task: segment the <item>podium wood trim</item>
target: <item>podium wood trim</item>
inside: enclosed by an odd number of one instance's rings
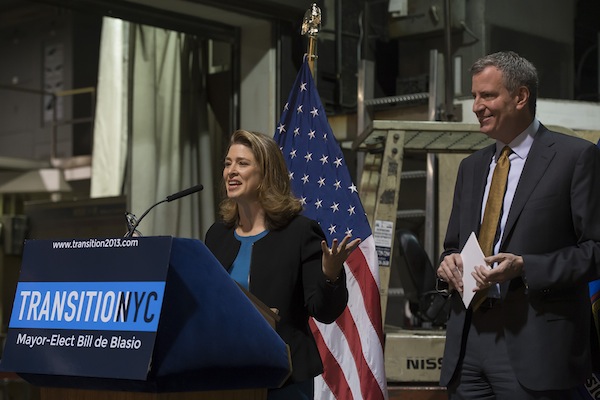
[[[40,399],[43,400],[266,400],[267,396],[267,389],[262,389],[231,390],[215,391],[187,392],[175,393],[149,393],[88,390],[84,389],[43,387],[40,391]]]
[[[270,326],[274,329],[276,328],[276,324],[280,321],[281,317],[277,314],[254,295],[245,288],[236,282],[238,286],[248,298],[255,307],[260,314],[266,319]]]
[[[276,329],[276,324],[280,321],[281,317],[273,310],[275,309],[270,308],[248,290],[238,283],[238,286],[248,298],[258,311],[265,319],[274,330]],[[288,343],[286,346],[288,355],[289,371],[286,381],[291,376],[292,372],[291,351]]]

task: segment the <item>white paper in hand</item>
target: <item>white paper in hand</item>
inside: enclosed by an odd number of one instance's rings
[[[460,254],[463,262],[463,292],[462,299],[466,309],[467,309],[475,294],[476,293],[472,290],[478,286],[472,274],[477,266],[486,266],[483,253],[477,240],[477,238],[474,232],[472,232],[463,249]]]

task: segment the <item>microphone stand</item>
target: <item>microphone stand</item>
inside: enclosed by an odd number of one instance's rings
[[[203,186],[200,184],[197,185],[192,187],[168,196],[164,199],[154,204],[143,213],[139,219],[136,219],[135,215],[128,212],[127,211],[126,215],[128,230],[124,237],[132,237],[142,219],[156,206],[165,202],[169,202],[186,196],[197,192],[202,190]]]

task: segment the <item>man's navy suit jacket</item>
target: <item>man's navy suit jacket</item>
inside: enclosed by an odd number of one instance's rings
[[[501,312],[510,362],[521,384],[532,390],[564,389],[578,385],[591,373],[590,336],[592,317],[588,286],[589,281],[598,278],[600,266],[600,149],[589,141],[550,131],[541,124],[527,158],[509,213],[499,251],[522,256],[524,261],[524,276],[501,284]],[[442,257],[461,250],[471,233],[479,230],[482,203],[490,162],[495,150],[494,144],[476,152],[463,160],[460,165]],[[453,292],[440,383],[446,387],[457,369],[465,336],[469,328],[470,311],[466,312],[459,294]]]

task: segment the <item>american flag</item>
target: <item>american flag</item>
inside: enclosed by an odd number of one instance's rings
[[[333,134],[319,96],[306,59],[300,70],[283,111],[274,136],[282,151],[288,166],[293,193],[303,202],[304,215],[319,222],[330,246],[334,237],[341,241],[347,233],[354,238],[361,238],[361,244],[348,258],[345,265],[349,295],[348,306],[335,323],[327,325],[311,319],[310,323],[324,364],[324,373],[315,379],[315,399],[367,399],[371,400],[388,399],[383,354],[383,338],[379,283],[378,261],[372,232],[358,195],[357,188],[352,181],[340,147]]]

